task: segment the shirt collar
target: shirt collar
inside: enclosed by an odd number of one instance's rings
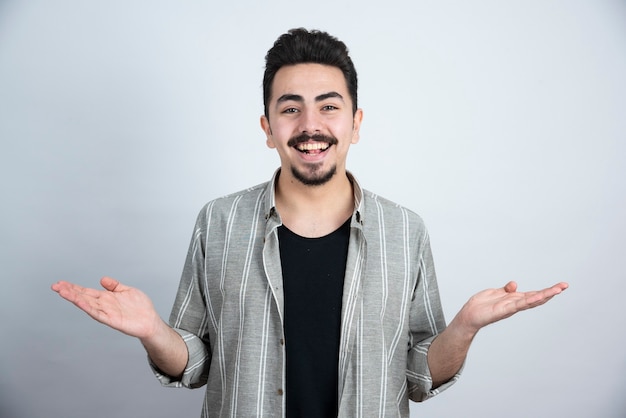
[[[266,189],[265,202],[265,219],[268,220],[272,217],[277,215],[275,199],[275,195],[276,183],[278,176],[280,172],[280,167],[274,173]]]
[[[265,219],[268,220],[276,215],[278,221],[280,222],[279,216],[275,206],[276,206],[276,201],[275,197],[276,185],[277,180],[280,173],[280,167],[274,173],[268,185],[265,198]],[[354,206],[353,220],[362,225],[363,221],[362,217],[363,209],[363,191],[357,179],[348,170],[346,173],[353,187],[354,199]]]

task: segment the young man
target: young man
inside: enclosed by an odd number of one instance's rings
[[[101,280],[104,291],[87,289],[62,281],[52,288],[98,321],[142,340],[157,376],[164,385],[195,387],[207,385],[202,416],[281,416],[302,417],[409,416],[408,400],[422,401],[439,393],[457,380],[472,339],[483,326],[544,303],[568,287],[564,282],[540,291],[520,293],[512,281],[502,288],[483,291],[472,297],[446,328],[435,277],[428,235],[421,219],[415,213],[364,190],[346,168],[346,158],[350,145],[358,142],[362,111],[357,105],[357,74],[344,44],[326,33],[296,29],[281,36],[267,54],[264,81],[265,112],[260,121],[269,147],[277,149],[281,165],[269,182],[206,204],[198,218],[169,324],[161,321],[145,294],[107,277]]]

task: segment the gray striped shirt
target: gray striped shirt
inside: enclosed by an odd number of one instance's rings
[[[277,228],[282,224],[275,207],[274,186],[278,170],[270,182],[209,202],[199,214],[169,323],[183,338],[189,350],[188,364],[181,379],[175,380],[154,369],[162,385],[194,388],[207,385],[202,417],[283,417],[285,409],[285,361],[282,278]],[[351,221],[351,230],[344,285],[339,363],[339,417],[409,417],[408,400],[423,401],[446,389],[458,379],[458,374],[447,383],[433,390],[426,353],[434,336],[445,328],[427,232],[419,215],[361,188],[351,175],[355,196],[355,209]]]

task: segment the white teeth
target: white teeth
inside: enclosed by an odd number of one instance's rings
[[[321,150],[325,150],[330,146],[326,143],[321,143],[317,142],[315,143],[302,143],[297,145],[297,149],[301,151]]]

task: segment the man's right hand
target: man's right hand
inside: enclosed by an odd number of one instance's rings
[[[142,339],[151,338],[162,325],[162,320],[156,312],[150,299],[140,290],[124,285],[111,277],[103,277],[99,282],[105,290],[100,290],[82,287],[78,285],[63,281],[53,284],[52,289],[65,299],[71,302],[97,321],[128,335]]]
[[[128,335],[139,338],[155,365],[163,372],[173,377],[180,377],[185,369],[188,359],[188,352],[182,337],[160,318],[151,301],[142,291],[122,284],[116,280],[109,277],[104,277],[99,281],[105,290],[85,288],[65,281],[61,281],[52,285],[52,289],[65,299],[71,302],[97,321]]]

